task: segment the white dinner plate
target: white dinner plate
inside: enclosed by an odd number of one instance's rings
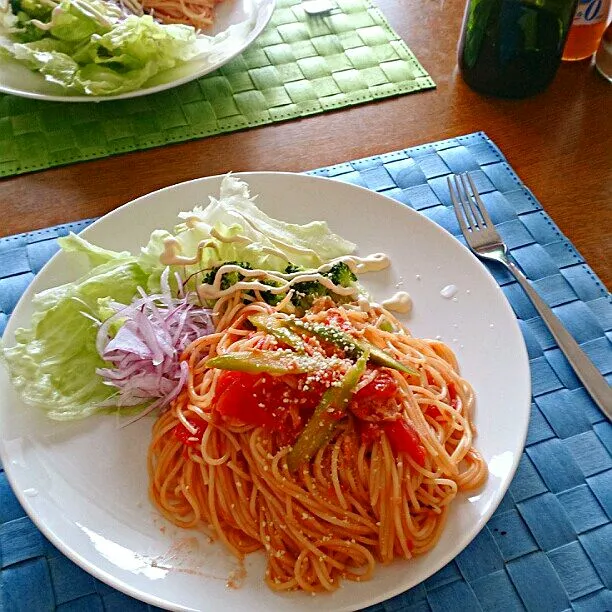
[[[456,351],[463,375],[473,384],[478,398],[475,418],[478,434],[475,443],[489,465],[490,477],[482,489],[454,500],[442,538],[432,551],[414,559],[377,567],[373,580],[365,583],[346,583],[338,591],[313,598],[303,593],[275,594],[263,584],[264,554],[249,554],[246,563],[247,576],[239,589],[228,588],[225,581],[238,564],[219,544],[211,544],[195,532],[176,529],[162,519],[148,500],[146,461],[152,417],[121,429],[113,416],[101,415],[77,422],[62,423],[51,421],[38,409],[24,405],[11,388],[5,370],[0,368],[0,456],[17,497],[38,527],[62,551],[82,567],[110,585],[154,605],[180,610],[307,611],[315,607],[326,610],[353,610],[378,602],[416,585],[449,562],[475,537],[501,501],[514,473],[524,445],[530,409],[530,375],[525,346],[514,315],[500,288],[479,261],[445,230],[405,206],[366,189],[328,179],[285,173],[253,173],[236,175],[247,180],[260,208],[276,218],[301,223],[316,219],[326,219],[331,230],[356,243],[360,254],[387,252],[393,265],[384,272],[363,275],[360,279],[379,301],[401,288],[412,294],[414,310],[402,319],[415,335],[431,338],[440,337]],[[107,248],[137,252],[155,228],[172,228],[177,221],[177,213],[208,202],[208,195],[219,195],[220,176],[190,181],[146,195],[112,212],[82,232],[87,239]],[[3,341],[12,346],[16,327],[28,325],[33,293],[76,278],[84,269],[78,256],[58,253],[43,269],[24,294],[8,324]]]
[[[141,88],[120,94],[107,96],[90,96],[68,92],[62,86],[49,82],[39,73],[29,69],[14,59],[0,55],[0,92],[31,98],[49,101],[80,102],[97,102],[136,97],[156,93],[188,82],[205,75],[222,66],[238,55],[256,39],[268,23],[274,11],[276,0],[225,0],[216,7],[214,25],[203,33],[212,36],[225,32],[225,36],[216,43],[212,53],[160,73],[145,83]]]

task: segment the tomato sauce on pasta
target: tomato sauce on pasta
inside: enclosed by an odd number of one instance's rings
[[[300,317],[288,315],[258,299],[238,292],[220,299],[215,306],[217,332],[194,341],[182,354],[190,369],[188,384],[166,412],[155,422],[148,458],[151,499],[166,518],[179,527],[202,529],[219,539],[237,558],[261,549],[267,557],[266,583],[274,590],[332,591],[344,580],[363,581],[371,577],[377,564],[427,553],[440,538],[451,504],[459,492],[480,488],[487,476],[487,466],[473,444],[475,432],[472,420],[474,393],[468,382],[460,376],[454,352],[442,342],[416,338],[381,306],[321,303]],[[266,330],[254,328],[250,321],[255,314],[266,315],[281,324],[326,325],[383,351],[408,368],[408,372],[369,363],[351,394],[346,407],[329,413],[334,420],[330,435],[313,454],[291,467],[291,453],[327,389],[339,386],[351,362],[343,348],[311,335],[303,336],[304,345],[297,350]],[[280,352],[300,364],[300,355],[327,360],[320,370],[298,371],[274,375],[258,372],[230,372],[207,365],[218,356]],[[380,318],[392,323],[390,332],[380,328]]]

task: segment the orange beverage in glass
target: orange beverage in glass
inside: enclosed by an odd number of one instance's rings
[[[580,0],[578,4],[572,25],[564,49],[562,59],[568,61],[582,60],[591,56],[597,49],[602,35],[605,29],[610,6],[610,0]]]

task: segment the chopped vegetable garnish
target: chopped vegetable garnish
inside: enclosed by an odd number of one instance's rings
[[[336,359],[328,359],[323,356],[314,356],[282,351],[265,351],[255,349],[249,352],[226,353],[209,359],[206,364],[210,368],[215,368],[234,371],[240,371],[252,374],[261,373],[267,373],[276,375],[306,373],[325,369],[340,361]]]
[[[283,325],[281,320],[275,317],[263,314],[258,314],[248,317],[249,321],[258,329],[266,332],[274,336],[274,337],[295,350],[300,351],[304,349],[304,342],[300,336]]]
[[[346,413],[350,399],[366,367],[368,356],[367,352],[361,355],[355,364],[351,366],[343,378],[339,387],[332,386],[324,393],[320,403],[315,410],[312,416],[301,433],[287,457],[287,464],[290,471],[295,471],[299,465],[310,460],[320,448],[328,442],[333,435],[337,423]]]
[[[364,339],[356,339],[348,333],[336,327],[319,323],[304,322],[298,319],[288,319],[286,325],[292,330],[315,336],[336,346],[345,352],[348,358],[357,358],[367,352],[371,361],[379,365],[387,367],[409,374],[416,374],[416,372]]]

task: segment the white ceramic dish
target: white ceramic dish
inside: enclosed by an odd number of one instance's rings
[[[258,197],[258,206],[273,216],[293,222],[326,219],[332,230],[359,244],[359,253],[388,252],[393,262],[391,270],[361,277],[373,294],[381,300],[397,290],[398,284],[412,295],[415,309],[405,322],[417,336],[440,337],[456,350],[463,374],[473,383],[477,394],[477,446],[489,465],[490,477],[481,491],[455,500],[446,529],[437,547],[422,557],[377,568],[373,581],[359,584],[347,583],[335,593],[314,598],[300,593],[276,595],[263,585],[264,559],[260,554],[249,555],[246,563],[247,577],[240,589],[228,589],[225,582],[236,563],[220,546],[207,543],[195,533],[174,529],[158,515],[147,499],[146,453],[152,420],[145,419],[121,430],[113,417],[97,416],[81,422],[59,423],[48,420],[39,410],[23,405],[10,387],[6,372],[0,368],[0,456],[12,486],[30,517],[56,546],[86,570],[116,588],[155,605],[180,610],[310,610],[314,605],[325,610],[352,610],[384,600],[419,583],[451,560],[475,537],[499,503],[510,482],[523,449],[530,409],[530,376],[526,352],[518,324],[504,295],[485,268],[454,238],[426,218],[400,204],[368,190],[332,180],[294,174],[254,173],[242,175]],[[219,176],[184,183],[144,196],[104,217],[83,232],[88,239],[108,248],[138,250],[154,228],[172,228],[178,212],[206,202],[209,194],[218,195]],[[75,278],[81,270],[81,261],[60,252],[47,264],[22,297],[8,325],[4,339],[10,346],[16,327],[29,324],[31,296],[37,291]],[[449,285],[456,286],[455,299],[444,298],[440,291]]]
[[[239,54],[255,40],[269,22],[275,7],[275,0],[225,0],[216,9],[214,25],[204,34],[212,36],[229,30],[227,37],[216,46],[213,54],[189,62],[155,76],[139,89],[114,96],[90,96],[66,93],[65,87],[46,81],[42,75],[29,69],[11,58],[0,57],[0,92],[47,101],[80,102],[97,102],[136,97],[151,94],[175,87],[205,75],[222,66]]]

